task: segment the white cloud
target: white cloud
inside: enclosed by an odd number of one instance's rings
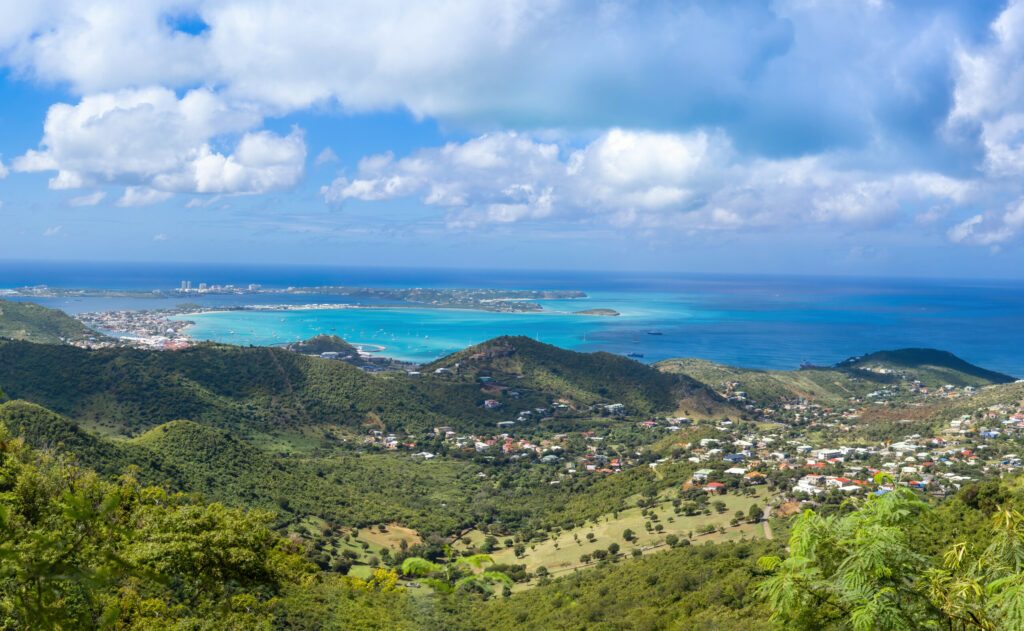
[[[137,0],[129,11],[113,0],[41,0],[0,5],[0,61],[18,72],[51,83],[68,83],[81,95],[159,84],[182,90],[198,85],[216,86],[228,98],[258,103],[277,114],[335,101],[351,112],[402,107],[418,116],[489,122],[505,126],[543,126],[676,125],[683,117],[698,125],[717,123],[726,109],[741,119],[782,122],[819,130],[827,122],[871,128],[879,118],[871,114],[920,98],[915,81],[954,45],[960,28],[958,13],[943,6],[927,12],[893,3],[826,3],[786,0],[747,3],[693,2],[680,3],[576,2],[569,0],[474,0],[428,3],[411,0],[265,0],[256,4],[242,0]],[[190,13],[209,27],[197,37],[171,28],[168,18]]]
[[[160,233],[153,236],[153,240],[159,242],[166,241],[168,240],[168,236],[164,233]]]
[[[326,147],[317,155],[314,161],[314,166],[321,166],[325,164],[336,162],[340,159],[338,157],[331,147]]]
[[[425,204],[449,209],[449,224],[468,228],[485,222],[505,223],[556,216],[576,220],[599,217],[618,227],[736,230],[744,228],[821,223],[873,226],[936,207],[959,204],[970,198],[972,184],[933,173],[919,172],[885,175],[836,167],[823,157],[782,160],[746,160],[736,153],[729,138],[722,131],[702,130],[687,134],[610,129],[577,151],[511,132],[489,134],[467,141],[419,151],[396,161],[392,155],[370,156],[362,161],[356,178],[340,177],[321,191],[328,202],[341,203],[350,199],[373,201],[418,195]]]
[[[987,171],[996,176],[1018,176],[1024,173],[1024,1],[1012,0],[991,27],[992,42],[975,50],[962,49],[956,54],[957,70],[953,109],[950,114],[948,124],[954,133],[976,134],[985,154]]]
[[[136,207],[152,205],[165,201],[171,197],[171,193],[141,186],[130,186],[125,189],[123,195],[118,199],[117,204],[120,207]]]
[[[94,206],[101,202],[106,197],[106,193],[102,191],[95,191],[95,192],[85,195],[74,197],[69,200],[69,205],[73,207],[81,207]]]
[[[1,180],[5,178],[9,175],[9,171],[7,167],[3,164],[2,160],[0,160],[0,180]]]
[[[267,131],[249,131],[262,122],[259,114],[246,105],[230,104],[206,88],[189,91],[179,99],[172,90],[160,87],[87,95],[77,105],[55,104],[49,109],[39,150],[30,150],[13,162],[15,171],[57,171],[49,186],[54,189],[72,189],[99,183],[117,183],[148,188],[168,193],[259,193],[292,186],[302,177],[306,151],[302,132],[297,129],[282,137]],[[233,137],[240,137],[232,153],[224,154],[213,147]]]
[[[62,229],[62,225],[55,225],[57,226],[52,226],[45,229],[42,235],[44,237],[51,237],[55,236],[60,233]]]
[[[950,240],[956,243],[964,243],[985,246],[997,246],[1009,241],[1024,230],[1024,199],[1010,206],[1003,213],[977,214],[961,222],[950,228],[947,234]]]

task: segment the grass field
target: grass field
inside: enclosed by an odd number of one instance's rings
[[[766,487],[758,487],[756,496],[726,495],[711,498],[725,503],[726,511],[719,513],[713,509],[711,515],[683,516],[674,514],[671,498],[666,494],[653,509],[656,521],[650,515],[644,516],[641,509],[636,507],[621,511],[616,515],[606,515],[581,527],[561,532],[544,541],[528,544],[521,559],[515,556],[514,547],[504,547],[505,537],[498,537],[500,548],[491,553],[495,562],[503,564],[525,564],[528,571],[534,572],[543,565],[553,576],[592,564],[581,562],[580,556],[608,549],[612,542],[619,544],[619,554],[631,555],[635,548],[646,554],[667,549],[666,536],[673,534],[694,544],[764,537],[763,524],[744,524],[730,527],[730,521],[739,509],[746,513],[754,503],[764,508],[768,495]],[[484,534],[478,531],[467,533],[470,544],[479,547],[484,539]],[[724,528],[725,532],[699,535],[697,530],[706,525]],[[626,529],[632,530],[636,538],[631,542],[624,541],[623,534]],[[654,526],[660,524],[664,529],[660,532],[645,529],[648,521]],[[466,547],[462,542],[456,547]]]

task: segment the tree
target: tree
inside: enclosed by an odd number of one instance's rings
[[[625,541],[629,542],[633,541],[635,537],[635,533],[630,529],[628,528],[623,531],[622,537]]]
[[[674,534],[668,534],[665,539],[666,543],[670,546],[673,547],[677,545],[679,541],[679,537]]]
[[[269,527],[272,515],[258,511],[247,512],[218,504],[196,505],[186,496],[140,485],[129,475],[112,482],[70,464],[64,457],[32,451],[0,425],[0,609],[5,627],[33,629],[124,628],[197,628],[201,621],[215,619],[225,628],[264,628],[270,625],[269,596],[312,575],[312,568]]]
[[[453,551],[449,547],[447,558],[444,563],[436,563],[421,557],[408,557],[403,563],[401,569],[403,575],[421,577],[424,583],[441,593],[451,593],[472,588],[478,589],[486,594],[492,594],[494,584],[512,585],[512,580],[506,573],[485,569],[495,563],[489,555],[479,554],[455,558]]]
[[[608,545],[607,551],[612,555],[617,555],[620,549],[620,547],[618,543],[613,542]]]
[[[900,487],[882,496],[870,496],[857,511],[843,515],[822,516],[807,510],[794,522],[789,542],[789,558],[761,557],[759,567],[772,573],[756,590],[771,608],[773,620],[791,629],[850,628],[859,630],[949,629],[987,631],[1024,628],[1024,515],[1009,508],[999,509],[991,519],[991,534],[985,547],[978,550],[966,542],[955,543],[936,561],[914,548],[918,541],[907,533],[930,509],[908,489]]]
[[[760,522],[763,517],[764,513],[758,504],[753,504],[748,511],[747,515],[749,520],[754,523]]]

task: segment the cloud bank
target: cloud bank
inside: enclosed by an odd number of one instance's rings
[[[416,2],[300,0],[138,0],[130,11],[110,0],[43,0],[0,5],[0,61],[15,77],[65,87],[72,97],[49,108],[39,145],[10,162],[13,171],[49,173],[53,190],[120,185],[119,206],[154,204],[178,193],[217,195],[258,194],[294,188],[305,176],[306,138],[298,127],[284,134],[268,130],[265,121],[314,110],[348,115],[402,109],[461,133],[455,143],[363,158],[357,169],[323,187],[323,198],[332,204],[409,198],[443,210],[450,227],[549,221],[598,222],[641,230],[750,230],[831,226],[841,230],[930,229],[956,243],[1001,248],[1021,240],[1024,160],[1024,1],[928,2],[757,0],[751,2],[519,0]],[[334,161],[326,151],[313,161],[318,166]]]

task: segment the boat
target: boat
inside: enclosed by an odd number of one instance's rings
[[[664,334],[660,331],[655,330],[651,330],[646,332],[649,335],[660,336]]]

